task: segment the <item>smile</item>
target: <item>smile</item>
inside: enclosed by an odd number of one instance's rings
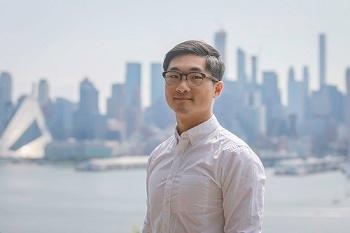
[[[174,97],[174,100],[184,101],[185,100],[192,100],[190,98],[176,97]]]

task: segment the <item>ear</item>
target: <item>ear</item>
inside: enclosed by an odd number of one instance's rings
[[[214,88],[213,98],[215,98],[221,95],[222,91],[223,91],[224,85],[222,81],[219,81],[215,83]]]

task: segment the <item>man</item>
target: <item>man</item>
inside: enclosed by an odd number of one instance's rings
[[[147,212],[142,233],[254,233],[261,232],[265,176],[263,165],[255,153],[239,138],[222,127],[213,114],[214,99],[218,97],[223,90],[223,81],[224,65],[217,50],[204,42],[198,41],[187,41],[177,45],[167,53],[163,65],[164,71],[166,101],[171,109],[175,112],[177,124],[175,134],[159,145],[150,155],[147,171]]]

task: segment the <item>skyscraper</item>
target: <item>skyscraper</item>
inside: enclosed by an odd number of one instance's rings
[[[141,63],[127,63],[126,79],[125,86],[125,104],[126,104],[125,108],[126,118],[125,117],[126,123],[126,137],[130,136],[140,128],[141,124],[141,118],[142,120],[141,111]]]
[[[261,93],[257,89],[248,91],[246,88],[244,96],[246,97],[244,101],[245,102],[238,112],[238,119],[247,136],[247,140],[253,144],[257,138],[266,134],[266,112],[265,108],[261,102]]]
[[[281,103],[280,92],[278,88],[278,77],[276,73],[272,71],[267,71],[269,72],[263,72],[263,81],[261,90],[262,92],[262,101],[265,106],[266,110],[267,132],[270,135],[278,135],[280,130],[279,127],[279,122],[278,122],[281,117],[281,112],[282,108]]]
[[[303,77],[304,95],[305,108],[304,115],[304,119],[308,119],[310,115],[310,110],[309,95],[310,97],[309,90],[309,82],[310,78],[308,66],[304,66],[302,72]]]
[[[12,102],[12,78],[10,73],[6,72],[2,72],[0,75],[0,136],[6,127],[9,121],[12,114],[13,109]]]
[[[267,72],[263,72],[262,94],[263,103],[265,104],[272,103],[279,105],[281,104],[280,93],[280,92],[278,88],[278,77],[276,73],[272,71],[265,71]]]
[[[325,85],[324,92],[326,92],[327,98],[329,99],[330,103],[330,110],[331,110],[330,115],[334,121],[335,119],[338,123],[343,122],[344,122],[345,111],[345,97],[343,93],[338,90],[338,87],[334,85]]]
[[[95,139],[97,135],[97,131],[99,130],[100,118],[98,104],[98,92],[92,82],[86,77],[80,84],[80,98],[79,105],[77,110],[74,114],[73,120],[74,136],[78,139]]]
[[[12,78],[10,73],[6,72],[2,72],[0,75],[0,104],[3,103],[12,102]]]
[[[288,82],[296,81],[295,80],[295,74],[293,66],[292,68],[291,66],[288,72]]]
[[[348,97],[350,97],[350,68],[349,66],[346,70],[346,92]]]
[[[39,87],[38,98],[39,103],[41,107],[45,106],[49,101],[49,86],[47,80],[43,79],[41,79],[39,83]]]
[[[119,140],[123,140],[125,136],[125,123],[126,119],[125,108],[125,84],[121,84],[119,83],[117,84],[113,84],[112,87],[112,92],[111,96],[107,99],[107,117],[106,136],[108,139]]]
[[[326,35],[324,34],[320,34],[319,37],[319,75],[320,89],[321,89],[325,86],[326,82]]]
[[[221,55],[222,62],[223,61],[226,65],[226,32],[223,30],[219,30],[221,31],[216,32],[214,38],[214,45],[217,50],[218,50]]]
[[[98,100],[98,92],[94,85],[88,78],[84,78],[84,79],[80,84],[80,93],[79,110],[84,112],[86,113],[97,114],[99,113]]]
[[[288,113],[291,118],[295,121],[294,123],[297,128],[292,131],[298,130],[299,126],[304,122],[305,112],[305,103],[306,99],[305,94],[305,84],[304,80],[302,81],[297,81],[295,77],[295,73],[293,67],[291,67],[288,74]]]
[[[295,77],[294,68],[292,67],[291,66],[288,72],[288,104],[289,112],[290,114],[295,113],[293,109],[292,111],[292,103],[293,99],[295,96],[295,82],[296,84]]]
[[[137,108],[141,108],[141,64],[139,63],[127,63],[126,78],[125,85],[126,103],[128,107],[131,106]]]
[[[151,66],[151,105],[154,105],[160,99],[164,99],[164,80],[162,76],[162,70],[163,72],[162,65],[159,63],[152,63]]]
[[[309,74],[309,70],[307,66],[304,66],[303,69],[302,74],[303,72],[303,80],[305,87],[306,96],[308,96],[309,90],[309,81],[310,77]]]
[[[110,98],[108,98],[107,103],[107,116],[108,118],[112,118],[121,121],[125,120],[124,119],[124,114],[125,103],[124,105],[125,97],[125,85],[123,84],[113,84],[112,87],[112,93]]]
[[[245,60],[245,55],[244,51],[239,48],[237,50],[237,76],[238,82],[242,84],[246,83],[247,80],[246,79]]]
[[[77,105],[68,100],[63,98],[56,98],[56,99],[53,103],[53,105],[52,124],[50,125],[51,133],[54,139],[64,140],[67,139],[72,136],[73,124],[73,114],[75,110],[76,106]]]
[[[257,58],[256,56],[252,56],[251,58],[252,64],[252,68],[251,81],[253,86],[256,86],[257,84]]]

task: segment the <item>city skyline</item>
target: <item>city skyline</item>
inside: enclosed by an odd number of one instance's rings
[[[250,83],[254,85],[263,83],[263,78],[265,73],[274,73],[278,90],[280,94],[281,103],[286,107],[288,106],[290,82],[291,74],[294,80],[298,82],[304,81],[307,77],[307,84],[306,91],[310,93],[316,91],[323,89],[327,85],[335,85],[327,81],[327,61],[326,49],[327,45],[326,41],[327,35],[321,32],[318,36],[318,47],[319,45],[318,56],[319,63],[318,70],[318,77],[313,78],[318,80],[319,86],[312,89],[309,88],[309,66],[302,66],[300,77],[295,76],[295,66],[290,66],[286,76],[287,82],[281,89],[281,77],[274,69],[268,70],[261,69],[258,71],[259,56],[253,55],[246,57],[246,52],[238,47],[236,50],[236,78],[225,77],[223,81],[236,81],[246,83]],[[126,80],[132,80],[129,78],[138,76],[141,87],[140,103],[143,108],[148,107],[154,102],[154,98],[162,94],[162,86],[163,80],[155,80],[162,79],[161,75],[162,71],[162,62],[153,62],[149,64],[145,64],[138,62],[126,62],[124,65],[126,68],[125,80],[115,82],[110,85],[110,92],[105,99],[99,98],[96,108],[104,114],[108,114],[108,108],[114,108],[109,102],[109,97],[114,95],[114,89],[116,85],[118,86],[127,84]],[[74,103],[79,103],[79,99],[75,101],[68,97],[64,96],[52,96],[51,91],[50,84],[47,79],[43,78],[32,82],[31,90],[26,93],[22,93],[18,98],[24,95],[34,95],[38,97],[41,104],[57,98],[62,98],[71,101]],[[148,88],[145,92],[145,87],[142,82],[145,78],[144,72],[141,71],[145,68],[150,72],[148,79]],[[89,80],[92,85],[96,86],[96,80],[92,79],[88,76],[84,76],[79,83]],[[0,71],[5,77],[10,76],[12,84],[15,78],[9,71]],[[213,46],[221,48],[227,46],[226,41],[222,41],[218,44],[214,43]],[[334,86],[345,95],[347,93],[346,86],[343,88],[336,85]],[[217,35],[222,36],[225,32],[221,30],[214,33],[215,43]],[[344,72],[344,81],[345,83],[350,66],[347,66]],[[15,103],[18,99],[11,94],[8,98],[12,99]],[[12,94],[16,88],[14,85],[10,88]],[[101,91],[96,87],[96,91],[101,95]],[[133,73],[131,76],[129,72],[131,69]],[[259,75],[259,81],[256,80]],[[101,106],[101,103],[107,106]],[[136,69],[132,68],[134,65]]]
[[[224,29],[227,35],[226,42],[227,77],[231,78],[236,76],[236,50],[241,47],[246,54],[246,69],[250,74],[251,56],[257,56],[258,66],[258,80],[261,81],[263,71],[274,70],[278,75],[280,88],[285,102],[286,96],[288,71],[290,67],[294,67],[296,79],[301,81],[303,65],[308,66],[310,75],[310,90],[318,89],[319,82],[318,61],[318,35],[325,32],[326,38],[327,83],[336,84],[341,91],[345,92],[345,68],[349,66],[350,54],[348,43],[350,35],[346,25],[350,3],[346,1],[336,1],[331,3],[324,1],[285,1],[283,2],[270,0],[263,3],[256,1],[221,1],[209,8],[210,1],[205,1],[199,6],[193,2],[186,2],[187,7],[181,10],[184,16],[180,18],[168,17],[167,13],[185,2],[167,4],[157,1],[144,13],[143,9],[148,3],[121,2],[117,3],[110,2],[100,3],[96,2],[84,3],[50,3],[37,1],[29,3],[20,3],[16,1],[0,1],[1,9],[0,24],[6,33],[0,39],[0,71],[8,71],[13,75],[14,89],[13,99],[17,99],[20,94],[30,93],[31,82],[38,82],[42,78],[48,79],[52,97],[62,97],[78,102],[78,84],[87,75],[101,93],[99,101],[101,109],[105,113],[107,99],[111,94],[111,84],[123,82],[126,75],[126,63],[134,61],[142,63],[142,84],[147,96],[146,103],[150,103],[150,63],[161,62],[166,51],[179,42],[188,39],[202,39],[214,44],[214,33]],[[152,26],[144,28],[143,23]]]
[[[95,149],[99,148],[108,154],[112,154],[113,148],[108,149],[103,143],[110,140],[129,144],[124,149],[136,153],[149,153],[158,137],[152,138],[156,131],[158,136],[168,134],[175,121],[162,95],[161,63],[151,63],[151,86],[152,102],[148,108],[142,109],[141,91],[142,69],[141,63],[128,62],[125,82],[121,84],[112,84],[112,95],[106,100],[107,108],[107,114],[101,113],[99,105],[100,93],[93,82],[86,77],[80,82],[79,103],[74,103],[68,100],[60,98],[50,100],[50,87],[48,81],[41,79],[38,86],[34,85],[31,96],[23,96],[16,101],[11,101],[13,85],[11,75],[5,72],[0,72],[0,134],[10,143],[1,145],[2,154],[12,154],[16,156],[23,156],[19,150],[27,150],[32,147],[31,151],[45,151],[45,155],[41,154],[35,156],[57,156],[56,152],[69,148],[76,152],[76,146],[84,150],[84,144],[80,143],[87,140],[103,140],[95,145]],[[340,92],[336,86],[327,84],[327,76],[326,35],[319,33],[319,80],[320,86],[318,90],[309,92],[309,66],[302,66],[302,80],[296,79],[295,68],[291,66],[288,71],[288,99],[287,104],[283,104],[281,91],[279,87],[279,77],[277,72],[273,70],[262,71],[262,83],[256,83],[257,77],[258,57],[251,56],[251,72],[247,72],[246,62],[247,58],[246,52],[242,48],[237,48],[237,73],[238,79],[234,81],[226,78],[225,85],[226,90],[216,102],[213,111],[219,121],[229,130],[250,143],[263,149],[282,148],[293,151],[304,156],[312,153],[320,156],[331,150],[337,153],[347,153],[346,141],[348,136],[343,129],[348,126],[349,94],[348,85],[346,94]],[[46,144],[38,143],[39,149],[31,145],[41,139],[39,130],[50,132],[54,141]],[[20,135],[13,128],[22,117],[28,120]],[[34,107],[38,110],[34,118],[25,112]],[[74,147],[70,147],[69,137],[77,140]],[[345,81],[349,83],[349,67],[347,67]],[[218,46],[225,47],[225,43],[222,39]],[[39,127],[38,122],[44,122],[44,118],[46,122]],[[292,145],[297,143],[302,143],[296,147]],[[62,144],[61,140],[69,140]]]

